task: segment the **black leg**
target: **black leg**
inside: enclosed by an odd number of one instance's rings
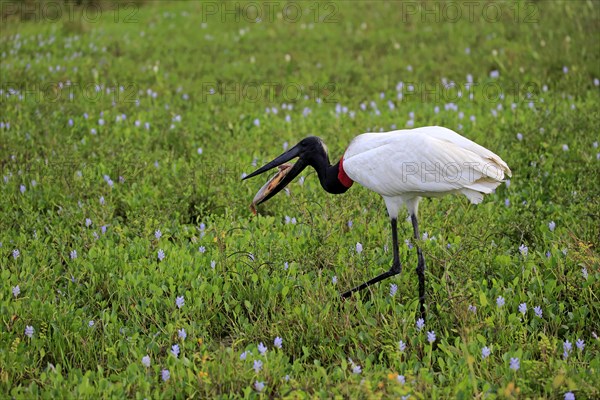
[[[393,248],[393,255],[394,259],[390,270],[381,274],[370,280],[342,294],[342,298],[347,298],[355,292],[362,290],[380,281],[392,276],[396,275],[400,273],[402,268],[399,258],[398,238],[397,231],[397,219],[393,218],[391,221],[392,230]]]
[[[421,318],[425,319],[425,266],[425,261],[420,248],[417,243],[420,239],[418,224],[417,216],[413,213],[411,216],[412,225],[413,223],[414,237],[416,242],[415,245],[417,249],[418,259],[418,264],[416,270],[418,276],[419,286],[419,296],[420,310]]]

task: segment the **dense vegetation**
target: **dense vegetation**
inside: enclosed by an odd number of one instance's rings
[[[208,2],[82,3],[2,1],[0,117],[0,260],[3,289],[0,293],[0,397],[27,398],[333,397],[374,398],[599,398],[600,188],[599,110],[600,96],[599,6],[597,2],[468,3],[372,2]],[[444,125],[497,152],[511,166],[513,177],[476,207],[460,196],[422,201],[420,211],[422,246],[427,262],[428,319],[417,327],[416,255],[409,221],[400,223],[402,274],[342,302],[338,294],[389,268],[391,237],[383,200],[357,184],[343,197],[325,194],[311,169],[253,216],[247,207],[265,179],[239,180],[307,135],[322,136],[334,161],[356,134],[429,125]]]

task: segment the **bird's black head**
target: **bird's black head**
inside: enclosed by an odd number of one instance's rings
[[[303,139],[293,147],[273,160],[257,170],[242,179],[247,179],[279,166],[294,158],[298,157],[298,161],[293,166],[287,165],[280,167],[279,173],[263,186],[254,199],[253,205],[257,205],[269,199],[279,192],[297,176],[309,165],[313,167],[317,172],[320,181],[325,190],[332,193],[344,193],[347,189],[337,179],[338,168],[330,167],[327,147],[319,137],[311,136]]]

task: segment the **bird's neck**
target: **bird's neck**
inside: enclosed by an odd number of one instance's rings
[[[344,193],[352,186],[353,182],[347,175],[343,169],[343,160],[334,165],[330,165],[328,158],[324,157],[319,159],[313,166],[317,172],[321,185],[326,192],[333,194],[339,194]]]

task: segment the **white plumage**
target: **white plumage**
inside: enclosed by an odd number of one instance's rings
[[[474,204],[481,202],[484,194],[490,194],[503,181],[505,174],[510,176],[511,172],[506,163],[497,155],[491,151],[447,128],[436,126],[430,126],[413,129],[392,131],[383,133],[366,133],[355,137],[348,147],[343,157],[343,169],[352,180],[384,197],[390,218],[397,218],[400,207],[405,204],[410,214],[417,214],[418,201],[423,197],[432,197],[460,193],[465,195]]]

